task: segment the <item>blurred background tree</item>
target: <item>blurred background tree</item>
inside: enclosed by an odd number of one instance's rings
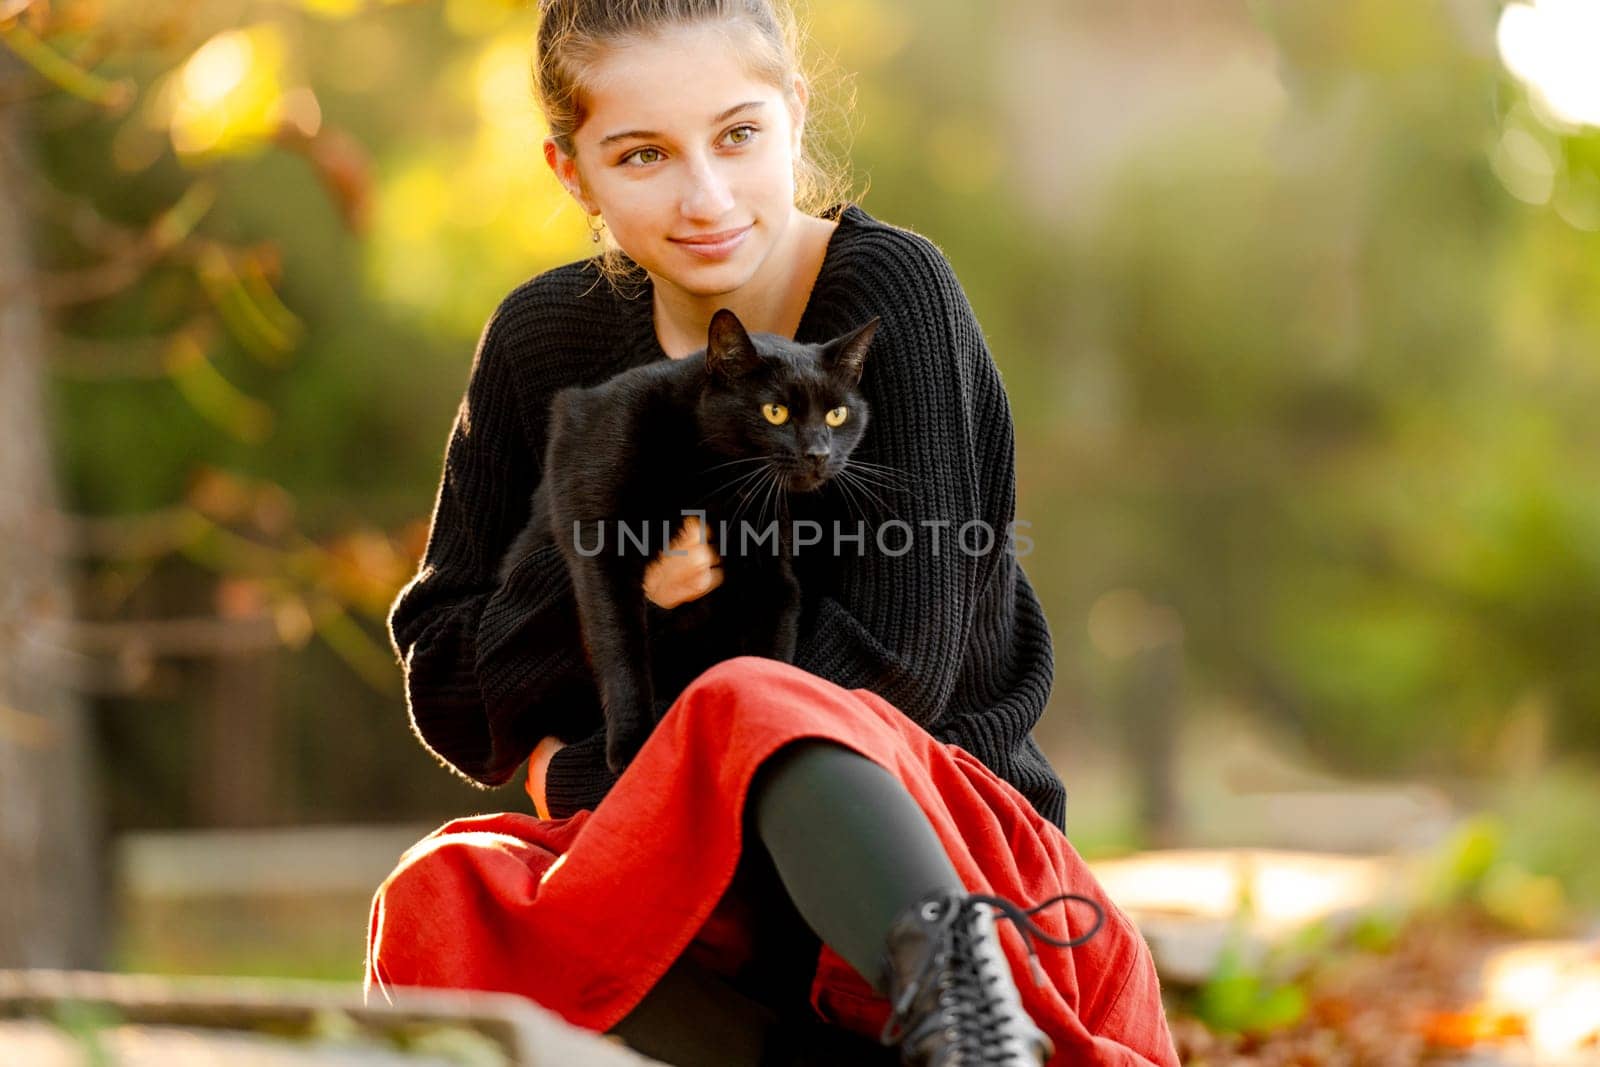
[[[66,575],[45,520],[56,502],[47,431],[38,402],[42,392],[43,323],[37,307],[20,290],[33,271],[20,192],[29,180],[27,150],[10,109],[0,110],[0,576],[5,577],[0,599],[0,869],[5,872],[6,891],[0,898],[0,966],[92,966],[102,962],[101,838],[83,702],[67,679],[72,663],[53,649],[71,612]],[[9,56],[0,53],[0,78],[12,72]]]
[[[817,133],[851,157],[868,212],[931,236],[955,264],[1006,381],[1018,427],[1019,507],[1036,547],[1023,562],[1052,620],[1059,668],[1052,708],[1036,733],[1069,785],[1069,829],[1115,823],[1114,845],[1191,839],[1208,821],[1184,767],[1243,731],[1328,774],[1431,779],[1480,800],[1502,783],[1574,782],[1555,807],[1598,814],[1600,520],[1594,435],[1600,181],[1593,24],[1564,25],[1572,6],[1463,0],[1065,5],[1049,0],[810,0],[802,5],[827,100]],[[527,75],[535,6],[494,0],[241,0],[195,4],[2,0],[5,121],[19,131],[6,193],[29,227],[28,305],[48,329],[39,347],[74,617],[63,636],[102,769],[94,778],[110,836],[146,829],[419,820],[527,803],[516,787],[487,797],[440,770],[407,732],[398,670],[382,626],[388,603],[413,571],[477,333],[501,296],[531,274],[588,253],[584,223],[543,166]],[[1574,867],[1574,845],[1544,842],[1547,865]]]

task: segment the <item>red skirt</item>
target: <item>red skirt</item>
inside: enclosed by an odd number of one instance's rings
[[[408,850],[375,895],[370,918],[366,984],[497,990],[523,994],[580,1027],[603,1033],[619,1023],[684,951],[728,974],[748,953],[748,915],[729,888],[740,858],[746,796],[759,764],[783,745],[805,737],[833,740],[882,765],[900,780],[926,814],[969,891],[1001,896],[1027,906],[1068,891],[1093,898],[1106,910],[1105,926],[1089,941],[1070,950],[1037,943],[1046,983],[1032,979],[1022,936],[1010,921],[996,921],[1025,1008],[1057,1046],[1052,1063],[1178,1067],[1152,958],[1136,927],[1105,893],[1061,830],[1040,816],[1019,792],[961,747],[938,742],[887,701],[867,689],[850,690],[777,660],[745,655],[711,666],[683,691],[601,805],[560,820],[508,812],[451,821]],[[890,1006],[845,960],[824,945],[811,984],[811,1004],[822,1019],[876,1039]],[[1093,921],[1092,909],[1071,901],[1042,910],[1033,920],[1058,940],[1081,935]]]

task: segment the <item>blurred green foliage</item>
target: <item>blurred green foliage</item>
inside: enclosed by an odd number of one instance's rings
[[[1600,679],[1589,651],[1600,637],[1600,548],[1591,411],[1597,394],[1595,302],[1600,240],[1551,209],[1517,202],[1493,173],[1494,147],[1507,126],[1528,121],[1528,105],[1484,42],[1494,9],[1442,4],[1261,4],[1288,100],[1263,138],[1200,127],[1154,142],[1126,171],[1077,274],[1078,337],[1061,373],[1112,379],[1118,403],[1108,441],[1089,442],[1050,465],[1060,489],[1034,487],[1030,508],[1072,505],[1078,526],[1101,528],[1041,560],[1051,573],[1078,571],[1079,608],[1054,615],[1071,623],[1106,586],[1127,584],[1179,610],[1198,690],[1257,707],[1341,771],[1498,774],[1512,709],[1525,705],[1544,725],[1549,748],[1593,753],[1600,744]],[[1592,129],[1567,139],[1575,159],[1596,141]]]
[[[1230,949],[1224,953],[1216,968],[1198,991],[1193,1012],[1215,1033],[1252,1033],[1268,1031],[1292,1025],[1305,1016],[1306,998],[1303,988],[1295,984],[1275,982],[1262,973],[1243,964],[1237,952]]]

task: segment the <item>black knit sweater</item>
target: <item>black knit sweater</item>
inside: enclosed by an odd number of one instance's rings
[[[884,498],[888,508],[868,522],[865,552],[852,546],[800,572],[805,598],[796,665],[847,688],[870,688],[942,741],[957,743],[1015,786],[1046,819],[1064,827],[1065,791],[1029,733],[1045,708],[1054,673],[1050,631],[1036,594],[1008,544],[1015,497],[1013,424],[1002,381],[965,295],[941,251],[927,239],[847,205],[828,214],[839,219],[795,339],[818,343],[881,315],[861,383],[871,418],[857,455],[901,470],[915,490]],[[597,804],[616,780],[606,766],[599,698],[582,649],[570,580],[554,547],[524,558],[500,585],[495,574],[504,551],[524,523],[543,462],[549,399],[562,386],[598,384],[622,369],[668,358],[656,337],[648,275],[638,293],[618,294],[586,259],[550,270],[523,283],[502,301],[481,335],[447,449],[424,559],[391,608],[388,632],[403,665],[412,728],[431,751],[468,778],[490,786],[506,782],[543,736],[569,741],[550,761],[545,800],[556,818]],[[995,551],[957,549],[956,532],[976,518],[995,533]],[[912,528],[883,534],[889,552],[877,551],[873,524],[892,515]],[[841,530],[854,532],[860,512],[839,513]],[[973,528],[965,545],[980,546],[983,531]]]

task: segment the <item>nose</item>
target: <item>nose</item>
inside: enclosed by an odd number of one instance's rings
[[[824,472],[831,454],[831,450],[826,443],[814,443],[807,449],[805,458],[810,467],[818,473]]]
[[[734,205],[728,182],[711,160],[702,157],[691,164],[688,173],[688,186],[684,193],[681,211],[686,218],[698,220],[718,221],[726,217]]]

